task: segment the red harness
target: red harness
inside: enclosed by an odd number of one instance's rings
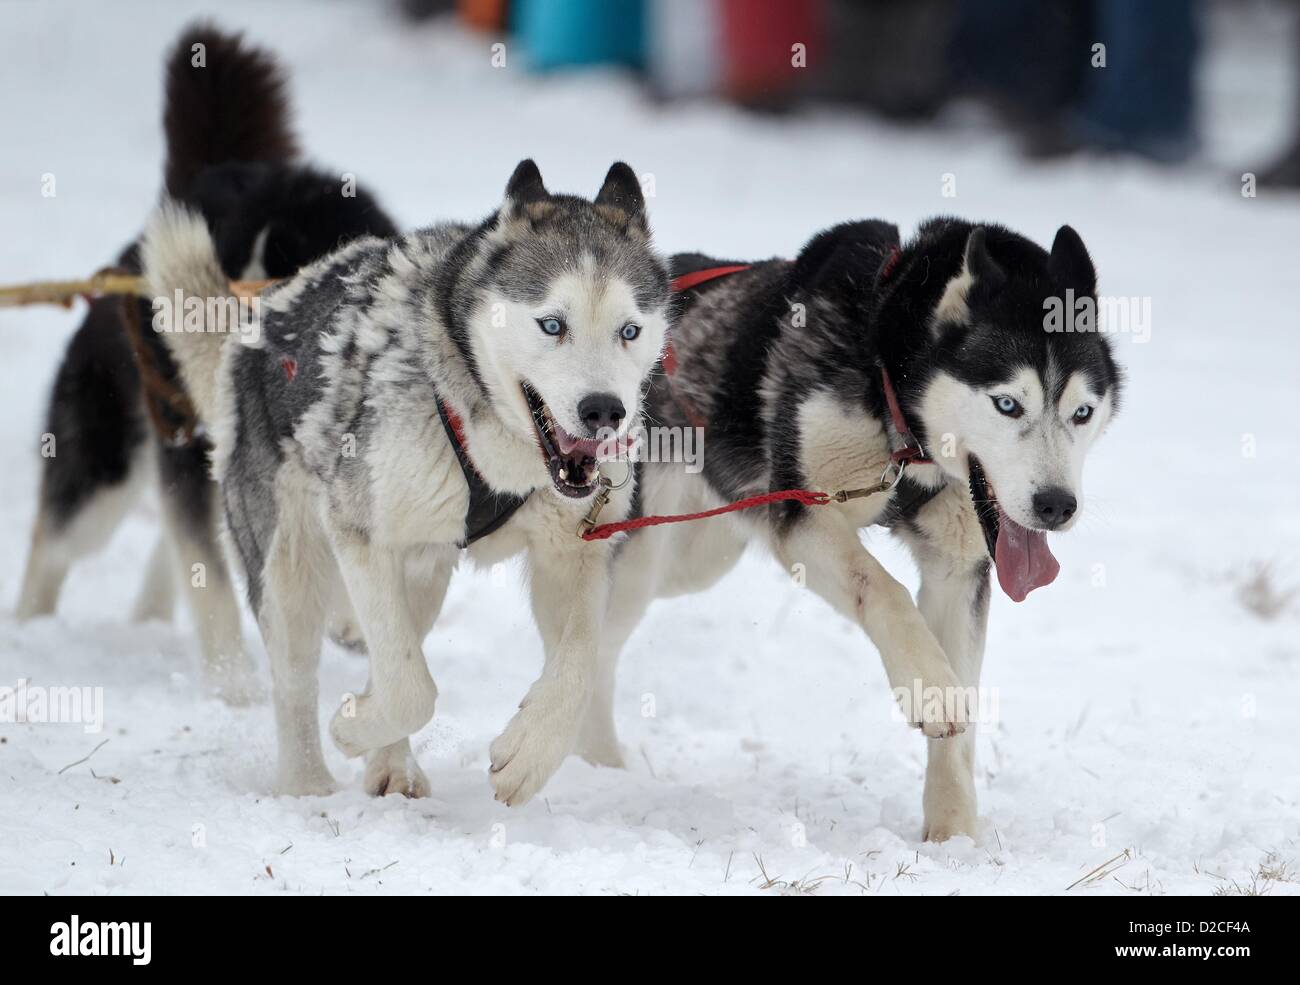
[[[822,506],[852,498],[844,492],[833,494],[819,491],[795,489],[776,491],[745,498],[710,510],[686,514],[645,516],[594,526],[580,534],[585,541],[605,539],[619,532],[666,524],[702,519],[784,501],[795,501],[807,506]],[[882,363],[880,367],[882,388],[893,428],[904,445],[891,453],[891,461],[898,469],[896,482],[906,464],[934,464],[908,427],[888,372]],[[674,278],[671,284],[673,290],[680,293],[712,280],[749,269],[752,265],[727,265],[696,271]],[[679,368],[672,342],[668,338],[661,361],[666,376],[671,378]],[[892,273],[899,255],[896,247],[881,272],[882,279]],[[687,405],[683,410],[700,427],[699,415]]]
[[[911,432],[903,414],[888,372],[882,362],[880,368],[882,388],[895,431],[904,442],[904,446],[891,453],[891,460],[897,463],[907,462],[913,464],[933,464],[933,460],[927,457],[920,443]]]
[[[672,280],[671,287],[674,292],[683,292],[705,282],[731,274],[751,269],[752,265],[746,264],[735,264],[703,269],[678,276]]]
[[[462,419],[449,404],[439,400],[439,408],[451,432],[455,444],[468,454]]]

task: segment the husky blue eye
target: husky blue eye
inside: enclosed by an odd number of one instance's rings
[[[620,332],[620,337],[625,341],[630,341],[634,340],[639,336],[641,329],[637,324],[630,323],[623,326]]]
[[[1013,398],[1004,395],[992,397],[992,399],[997,410],[1004,415],[1015,418],[1021,416],[1023,409],[1021,405]]]
[[[564,330],[564,324],[560,319],[551,317],[537,320],[539,326],[544,333],[550,336],[557,337],[563,334]]]
[[[1093,408],[1088,405],[1081,405],[1074,413],[1073,418],[1076,423],[1085,423],[1090,419],[1093,413]]]

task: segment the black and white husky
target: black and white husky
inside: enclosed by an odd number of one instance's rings
[[[326,611],[343,592],[351,598],[368,648],[372,672],[364,694],[345,700],[330,726],[334,742],[350,756],[367,755],[366,789],[424,795],[429,784],[411,755],[408,737],[431,719],[437,692],[420,647],[438,610],[461,544],[486,560],[528,549],[533,610],[545,645],[544,670],[491,750],[491,779],[498,799],[515,805],[531,798],[575,745],[596,671],[598,632],[608,593],[609,546],[581,541],[576,532],[598,488],[597,436],[626,431],[639,420],[643,389],[664,342],[670,296],[666,263],[652,250],[638,178],[625,164],[614,164],[594,201],[548,193],[533,162],[517,167],[500,208],[478,226],[442,225],[394,239],[363,238],[266,292],[256,324],[241,322],[241,339],[213,331],[164,334],[203,418],[211,425],[227,523],[247,574],[250,599],[270,655],[279,743],[279,791],[300,794],[330,789],[317,722],[317,666]],[[146,232],[142,253],[150,288],[160,297],[217,298],[228,290],[206,223],[181,207],[164,203]],[[628,511],[631,489],[616,491],[606,509],[615,517]]]
[[[223,698],[238,703],[256,694],[255,676],[241,638],[239,609],[217,534],[217,497],[207,469],[212,445],[194,420],[166,345],[149,329],[152,312],[148,300],[97,299],[66,349],[50,398],[46,430],[54,450],[44,458],[39,503],[17,614],[24,619],[53,612],[70,565],[104,546],[126,513],[150,484],[159,490],[164,531],[153,552],[134,612],[140,620],[171,615],[175,582],[181,582],[198,632],[206,685]],[[281,278],[359,235],[392,235],[396,227],[364,189],[344,188],[334,176],[300,164],[281,70],[271,54],[208,26],[183,31],[165,61],[166,191],[201,212],[212,232],[224,274],[233,279]],[[138,244],[131,244],[118,260],[119,266],[139,272]]]
[[[936,840],[974,831],[973,732],[966,705],[979,680],[987,619],[990,561],[1005,592],[1018,601],[1057,574],[1044,532],[1068,530],[1081,510],[1083,459],[1116,410],[1121,378],[1104,335],[1045,331],[1045,306],[1054,296],[1095,297],[1095,270],[1081,239],[1069,226],[1060,229],[1049,253],[1004,228],[944,219],[927,222],[905,246],[890,223],[860,222],[838,226],[814,238],[794,262],[768,261],[703,282],[683,293],[684,310],[672,329],[676,368],[652,390],[648,414],[665,426],[703,426],[703,475],[666,463],[641,464],[640,508],[649,515],[693,512],[770,490],[847,491],[897,479],[898,461],[907,460],[901,480],[889,491],[819,507],[790,502],[706,522],[636,531],[617,551],[597,688],[578,751],[594,763],[621,763],[611,712],[616,655],[654,598],[701,590],[729,570],[750,540],[764,540],[783,567],[803,572],[808,586],[861,627],[878,649],[895,695],[958,695],[960,701],[904,701],[906,715],[931,739],[924,797],[925,838]],[[874,523],[887,526],[909,546],[923,580],[917,603],[862,545],[858,531]],[[674,259],[675,275],[717,266],[721,261],[687,255]]]

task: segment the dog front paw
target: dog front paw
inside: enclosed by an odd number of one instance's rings
[[[912,726],[921,730],[926,737],[936,739],[951,738],[964,733],[973,713],[969,689],[962,686],[941,654],[940,659],[930,661],[927,669],[913,677],[910,684],[894,688],[894,693],[904,717]]]
[[[430,781],[416,761],[407,739],[368,754],[363,785],[366,793],[375,796],[401,795],[410,798],[420,798],[429,796],[431,792]]]
[[[974,810],[955,809],[941,812],[933,818],[927,816],[923,831],[923,840],[927,842],[943,842],[958,836],[967,836],[973,839],[977,837],[977,818]]]
[[[540,790],[559,767],[574,745],[577,709],[566,689],[552,685],[535,684],[506,728],[490,747],[491,766],[489,776],[496,799],[510,806],[522,806]]]

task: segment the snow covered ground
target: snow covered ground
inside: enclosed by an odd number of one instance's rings
[[[651,213],[661,246],[744,256],[791,255],[814,230],[846,217],[885,215],[907,229],[938,211],[1001,221],[1046,244],[1062,221],[1077,225],[1098,261],[1104,293],[1151,298],[1150,341],[1117,340],[1130,379],[1124,410],[1088,465],[1088,511],[1076,531],[1055,540],[1062,577],[1019,607],[995,592],[984,684],[999,689],[1000,720],[979,736],[982,837],[921,844],[922,740],[892,720],[880,661],[863,637],[761,556],[750,558],[712,592],[656,606],[625,652],[617,708],[630,768],[621,773],[570,760],[536,801],[514,812],[491,800],[486,751],[540,666],[540,649],[514,569],[460,574],[425,649],[442,693],[436,718],[414,741],[435,789],[429,800],[369,799],[360,790],[360,765],[326,749],[344,791],[326,798],[282,799],[268,794],[275,747],[269,706],[238,710],[197,697],[197,655],[183,613],[172,626],[125,620],[157,525],[151,508],[130,516],[107,551],[73,571],[57,617],[19,626],[12,617],[34,509],[47,382],[78,315],[49,309],[0,313],[0,683],[103,687],[104,732],[90,735],[80,725],[0,725],[0,891],[23,893],[749,893],[897,894],[1052,893],[1297,893],[1300,864],[1300,617],[1295,600],[1267,619],[1243,603],[1242,590],[1262,563],[1279,591],[1300,582],[1296,420],[1300,198],[1240,195],[1240,169],[1277,145],[1287,118],[1286,30],[1268,18],[1258,41],[1239,40],[1210,66],[1210,166],[1172,173],[1125,161],[1030,167],[966,113],[941,130],[911,131],[829,111],[795,119],[756,118],[710,104],[656,107],[617,73],[540,80],[489,65],[489,40],[439,25],[412,28],[378,16],[368,3],[222,3],[220,19],[277,48],[291,66],[304,140],[318,160],[360,176],[406,224],[486,213],[518,158],[536,156],[551,187],[591,193],[614,158],[656,175]],[[199,6],[188,1],[99,11],[72,2],[6,3],[0,50],[0,283],[90,272],[133,235],[157,193],[160,162],[158,68],[163,47]],[[322,714],[366,676],[362,659],[329,647],[323,661]],[[907,557],[881,533],[866,535],[887,565],[915,584]],[[956,176],[957,197],[940,197],[943,174]],[[57,196],[40,195],[44,174],[56,176]],[[264,663],[251,619],[245,633]]]

